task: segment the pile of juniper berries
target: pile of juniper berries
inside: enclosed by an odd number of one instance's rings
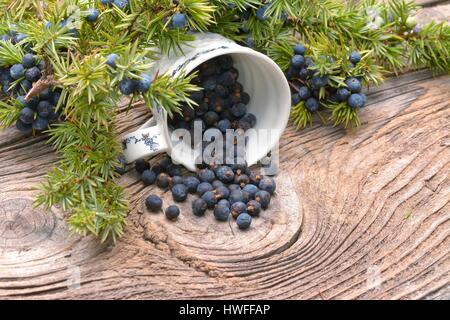
[[[228,221],[230,216],[236,219],[237,224],[240,229],[246,229],[250,227],[253,218],[258,217],[262,211],[268,208],[272,197],[275,192],[276,184],[273,178],[255,173],[248,166],[245,160],[245,151],[243,147],[234,145],[237,141],[233,140],[233,146],[227,148],[224,142],[224,153],[212,154],[198,162],[198,171],[194,173],[186,173],[182,166],[174,164],[168,156],[152,166],[146,160],[138,160],[135,164],[136,170],[140,173],[143,183],[147,186],[155,184],[163,190],[170,190],[174,203],[185,202],[190,194],[197,196],[192,202],[192,213],[197,216],[203,216],[210,209],[217,221]],[[186,105],[182,107],[182,112],[171,119],[169,125],[171,130],[182,129],[193,131],[195,125],[206,136],[208,130],[214,130],[225,138],[227,130],[234,130],[236,135],[244,134],[248,130],[256,125],[257,117],[247,111],[247,106],[250,101],[250,95],[244,91],[243,85],[238,81],[239,73],[234,67],[232,56],[221,56],[204,63],[197,68],[198,76],[192,81],[204,90],[192,93],[191,99],[199,105],[195,109]],[[162,199],[153,193],[146,199],[145,203],[148,209],[153,212],[158,212],[162,210],[163,204]],[[177,219],[181,210],[174,204],[165,209],[166,218],[173,220]]]

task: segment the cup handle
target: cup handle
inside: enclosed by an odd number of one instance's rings
[[[146,158],[164,152],[168,150],[168,143],[160,126],[152,118],[140,129],[132,133],[125,135],[122,142],[123,154],[127,162],[130,163],[142,158]]]

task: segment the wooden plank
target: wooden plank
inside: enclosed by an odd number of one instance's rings
[[[433,19],[434,20],[438,22],[444,22],[442,21],[450,22],[450,3],[445,3],[447,4],[436,5],[438,6],[429,7],[420,11],[418,14],[418,22],[421,23],[425,23]]]
[[[99,245],[94,239],[70,236],[65,223],[65,214],[57,207],[48,212],[30,206],[36,193],[33,188],[56,163],[57,159],[43,137],[26,138],[11,128],[0,134],[0,298],[161,298],[290,298],[337,299],[350,298],[411,299],[415,298],[450,299],[450,236],[450,107],[449,76],[433,78],[429,72],[421,71],[392,79],[369,94],[370,104],[362,114],[363,126],[356,130],[317,126],[298,132],[290,125],[284,134],[281,145],[281,173],[277,180],[279,189],[271,209],[258,218],[253,229],[242,234],[233,225],[215,223],[210,215],[202,219],[194,219],[185,208],[180,221],[175,223],[166,221],[163,216],[146,213],[142,206],[142,200],[148,193],[161,191],[143,187],[133,169],[120,179],[130,195],[133,210],[128,219],[125,236],[114,246],[110,243]],[[120,132],[127,132],[143,123],[151,114],[141,105],[128,114],[121,113],[118,125]],[[423,9],[419,18],[426,21],[432,17],[450,17],[448,3],[440,7]],[[424,0],[427,6],[437,2]]]
[[[415,2],[424,7],[427,7],[436,6],[440,4],[446,3],[450,2],[447,0],[418,0]]]
[[[179,223],[168,222],[162,215],[149,214],[142,209],[142,198],[152,192],[161,192],[152,188],[144,188],[133,169],[120,180],[132,197],[133,211],[129,217],[125,235],[115,247],[109,244],[99,246],[92,238],[69,237],[63,214],[56,209],[49,213],[30,207],[34,192],[32,188],[55,162],[55,157],[42,138],[23,139],[14,129],[0,135],[0,248],[0,296],[10,298],[265,298],[273,299],[298,298],[328,299],[335,298],[419,298],[431,296],[449,297],[450,231],[450,77],[432,78],[428,72],[418,72],[390,80],[370,94],[370,106],[362,113],[363,125],[358,131],[318,126],[299,132],[290,125],[283,136],[281,147],[281,174],[277,179],[279,190],[271,210],[264,213],[249,232],[241,233],[232,225],[216,223],[212,217],[196,218],[184,209]],[[128,115],[122,114],[118,125],[121,131],[130,129],[130,120],[136,125],[143,122],[148,115],[144,107],[139,107]]]

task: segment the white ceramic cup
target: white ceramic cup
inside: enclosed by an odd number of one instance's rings
[[[257,134],[249,135],[247,145],[246,160],[249,165],[253,165],[263,158],[277,145],[282,134],[287,125],[290,112],[291,98],[289,86],[284,74],[277,64],[265,55],[249,48],[241,46],[221,35],[209,33],[198,33],[195,40],[186,43],[182,48],[183,54],[177,54],[173,53],[162,57],[149,73],[150,77],[167,73],[174,77],[178,76],[182,73],[187,74],[204,62],[222,55],[229,55],[233,58],[234,66],[239,72],[239,81],[251,98],[248,108],[248,112],[253,113],[257,119],[257,123],[254,128]],[[167,113],[160,105],[152,105],[153,117],[136,131],[125,135],[123,139],[124,156],[128,163],[164,152],[169,154],[174,162],[181,164],[191,171],[196,171],[195,161],[198,157],[199,153],[188,146],[183,148],[175,147],[176,141],[172,141],[172,133],[167,123]]]

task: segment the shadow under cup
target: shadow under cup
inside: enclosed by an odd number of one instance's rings
[[[239,76],[238,81],[243,84],[244,89],[250,96],[250,101],[247,107],[249,113],[253,113],[257,117],[257,122],[255,127],[246,132],[246,160],[249,165],[253,165],[266,156],[277,145],[282,134],[287,125],[290,113],[291,97],[289,86],[284,74],[277,64],[265,55],[254,51],[244,52],[232,52],[231,49],[229,53],[221,53],[214,56],[210,56],[208,60],[223,55],[229,55],[233,58],[234,66],[239,72]],[[170,140],[172,145],[171,157],[175,161],[184,164],[194,161],[198,161],[201,151],[191,149],[191,141],[180,140],[179,135],[175,134],[169,129]],[[188,72],[193,70],[205,61],[199,61],[194,65],[190,65]]]

